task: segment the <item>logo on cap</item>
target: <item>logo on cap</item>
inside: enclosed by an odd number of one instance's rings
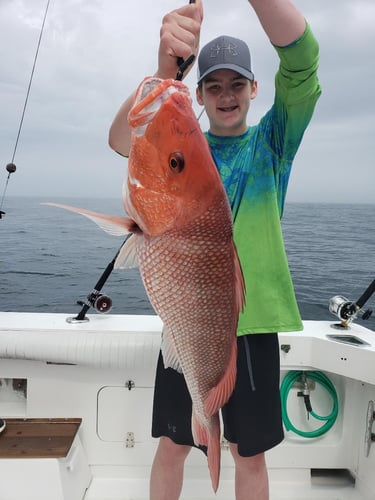
[[[221,52],[224,56],[227,52],[227,54],[233,56],[238,56],[237,45],[233,44],[235,43],[230,42],[226,45],[225,46],[225,42],[222,44],[217,43],[211,47],[210,57],[213,58],[218,57],[218,56]]]

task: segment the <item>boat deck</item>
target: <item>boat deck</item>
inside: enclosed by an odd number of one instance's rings
[[[337,471],[328,475],[323,471],[314,475],[309,482],[292,480],[272,479],[272,471],[270,471],[270,500],[361,500],[365,499],[355,488],[354,483],[345,472]],[[141,484],[120,479],[116,480],[102,479],[97,478],[92,481],[91,487],[83,500],[149,500],[145,485],[149,482],[146,478]],[[183,490],[181,500],[208,500],[212,499],[229,500],[234,500],[234,486],[232,480],[222,481],[216,496],[210,489],[206,480],[188,481]]]

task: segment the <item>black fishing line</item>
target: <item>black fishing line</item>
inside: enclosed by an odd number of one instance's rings
[[[42,37],[50,3],[50,0],[47,0],[46,6],[42,23],[38,41],[33,63],[32,69],[30,77],[25,100],[17,134],[11,162],[7,167],[8,174],[0,206],[0,213],[2,208],[10,177],[10,174],[15,171],[14,159],[17,151],[19,140],[22,128],[27,106],[29,97],[34,74],[37,60],[41,43]],[[8,168],[12,164],[14,167],[11,172]]]

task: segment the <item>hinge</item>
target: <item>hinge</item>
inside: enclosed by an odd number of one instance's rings
[[[126,437],[126,448],[134,448],[135,444],[134,433],[132,432],[127,432]]]

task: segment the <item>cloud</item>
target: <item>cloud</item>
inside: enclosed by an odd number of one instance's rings
[[[18,169],[9,186],[9,195],[64,196],[119,196],[126,161],[111,151],[107,143],[108,129],[118,108],[145,75],[152,74],[156,68],[159,31],[163,14],[182,5],[178,0],[141,0],[134,2],[123,0],[52,0],[50,5],[15,161]],[[316,0],[312,2],[297,0],[296,4],[303,12],[319,41],[321,53],[320,77],[323,93],[295,161],[288,197],[288,201],[374,202],[373,187],[375,183],[372,148],[375,129],[375,98],[372,88],[375,75],[375,33],[373,29],[375,6],[373,0]],[[46,4],[46,0],[0,0],[0,165],[6,165],[11,159]],[[252,105],[248,122],[255,123],[271,104],[273,96],[273,79],[277,66],[277,58],[258,21],[246,2],[229,3],[225,0],[204,0],[205,16],[201,38],[202,44],[221,33],[231,34],[246,40],[251,48],[255,72],[259,82],[259,95]],[[195,68],[186,80],[194,93]],[[202,128],[207,127],[207,119],[202,117]],[[5,168],[0,181],[5,182]],[[199,113],[199,106],[194,103],[194,109]]]

